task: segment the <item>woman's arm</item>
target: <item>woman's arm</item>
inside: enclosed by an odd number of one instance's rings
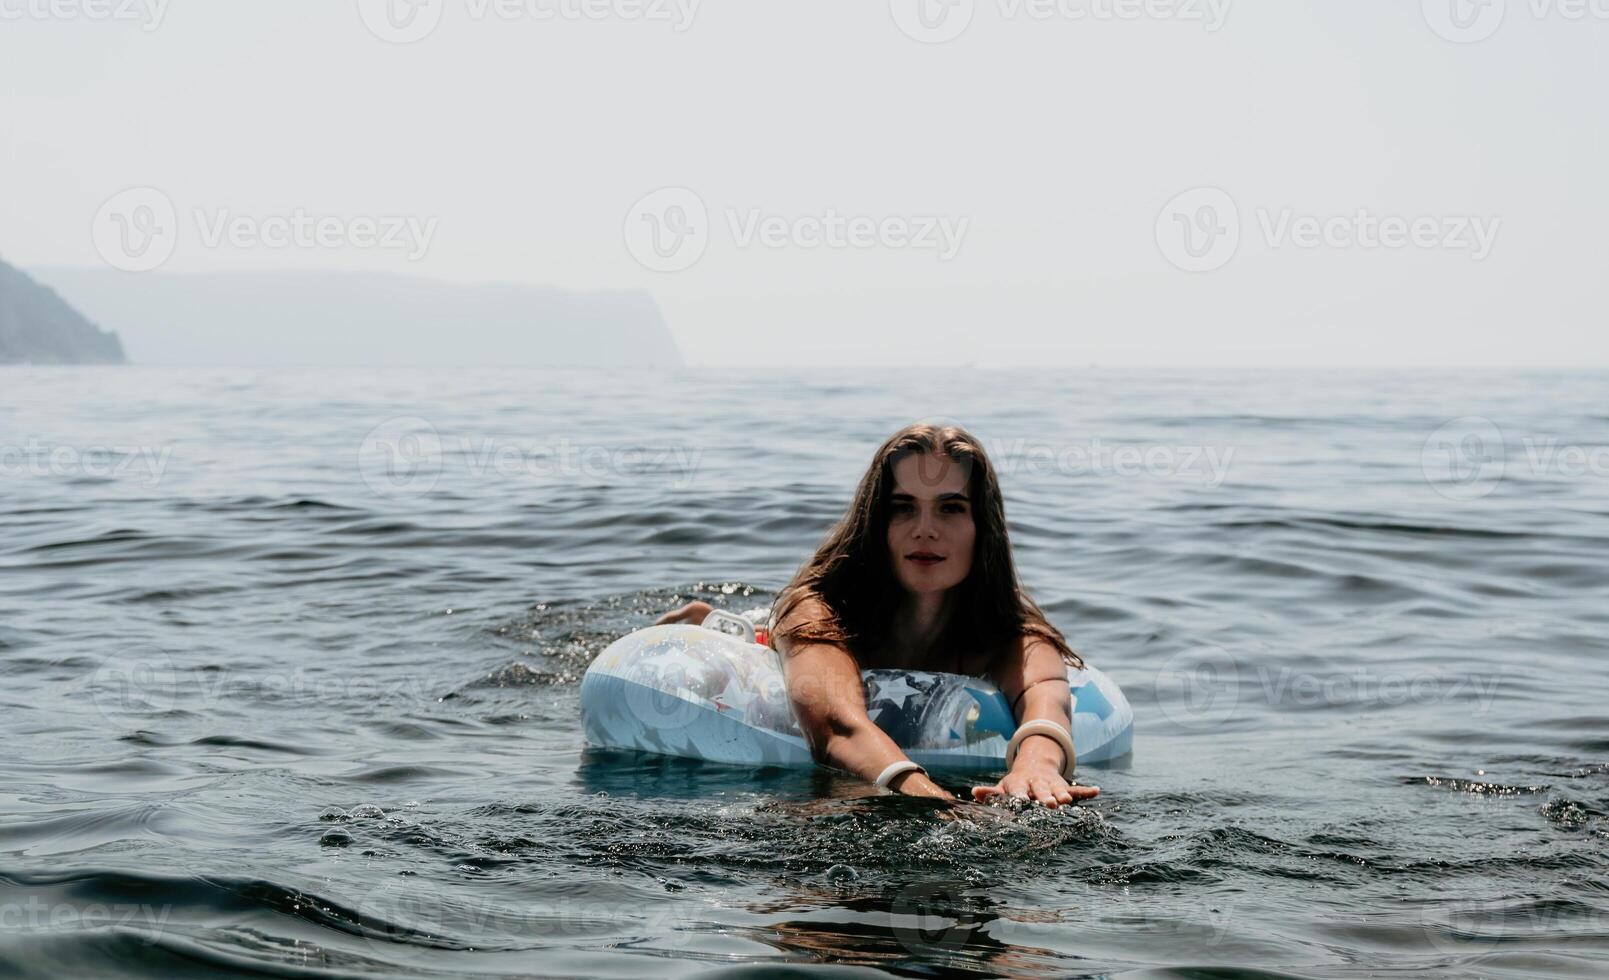
[[[1016,711],[1019,726],[1033,720],[1049,720],[1071,733],[1070,690],[1066,677],[1067,668],[1056,648],[1039,637],[1024,636],[997,672],[996,683]],[[1036,800],[1052,808],[1098,795],[1099,788],[1071,785],[1063,775],[1067,763],[1062,746],[1053,738],[1045,735],[1030,735],[1021,742],[1010,772],[996,786],[973,788],[973,799],[981,801],[998,794]]]
[[[890,764],[908,759],[903,750],[867,716],[861,672],[851,653],[836,644],[811,642],[794,644],[779,635],[777,645],[782,654],[786,686],[801,729],[816,761],[856,774],[872,783]],[[954,800],[955,796],[937,785],[923,773],[914,771],[901,774],[888,787],[902,794]],[[801,609],[802,615],[811,616],[810,609]]]

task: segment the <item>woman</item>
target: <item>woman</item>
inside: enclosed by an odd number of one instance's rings
[[[1100,789],[1071,784],[1070,691],[1065,671],[1082,662],[1018,584],[996,475],[980,444],[962,428],[917,424],[900,431],[883,444],[861,482],[849,511],[783,592],[773,608],[771,645],[782,653],[787,689],[801,728],[818,762],[851,772],[904,794],[953,800],[868,717],[861,678],[862,669],[897,668],[971,674],[991,679],[1012,704],[1019,724],[1007,775],[996,784],[972,789],[974,801],[1002,795],[1035,800],[1051,808],[1096,796]],[[696,601],[662,617],[659,622],[701,622],[712,607]]]

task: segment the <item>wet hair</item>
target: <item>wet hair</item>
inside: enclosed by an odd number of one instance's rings
[[[976,530],[970,574],[950,591],[947,621],[935,648],[965,665],[983,661],[990,670],[1024,634],[1043,639],[1058,651],[1067,664],[1082,668],[1083,662],[1020,585],[1015,569],[996,472],[979,442],[963,428],[918,423],[896,432],[877,450],[847,512],[777,598],[771,619],[779,628],[770,641],[774,647],[779,637],[794,643],[830,643],[842,646],[858,659],[885,646],[904,589],[894,574],[887,538],[896,464],[911,454],[944,456],[960,465],[968,478],[968,492]],[[813,598],[826,610],[825,615],[788,621],[790,614]]]

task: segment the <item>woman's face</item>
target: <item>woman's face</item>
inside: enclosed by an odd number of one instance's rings
[[[968,496],[968,466],[939,454],[924,455],[913,453],[896,462],[887,541],[895,576],[905,589],[914,593],[941,592],[963,582],[971,569],[975,535],[972,502]]]

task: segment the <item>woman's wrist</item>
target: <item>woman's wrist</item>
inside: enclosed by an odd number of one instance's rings
[[[1066,758],[1064,749],[1054,738],[1046,735],[1036,734],[1023,739],[1013,762],[1012,771],[1045,768],[1051,769],[1060,774],[1065,766]]]

